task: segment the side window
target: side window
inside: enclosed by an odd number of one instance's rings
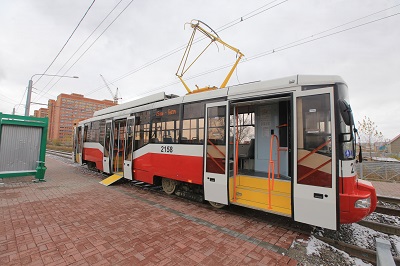
[[[180,143],[185,144],[202,144],[204,141],[204,119],[205,105],[204,101],[199,103],[193,103],[185,104],[183,108],[183,113],[182,134]]]
[[[134,150],[136,150],[144,146],[149,143],[150,129],[150,111],[145,111],[136,114],[135,122],[135,137]]]
[[[97,141],[98,142],[102,145],[104,144],[105,130],[105,120],[100,120],[99,123],[99,137]]]
[[[85,141],[90,142],[98,142],[99,140],[100,128],[100,121],[94,121],[89,124],[85,125],[85,131],[87,128],[87,132],[85,135],[86,138]]]
[[[83,141],[86,142],[88,141],[88,132],[89,128],[88,130],[90,124],[86,124],[84,127],[84,136]]]

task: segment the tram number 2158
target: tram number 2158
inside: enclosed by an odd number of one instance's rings
[[[161,152],[164,153],[173,153],[173,146],[161,146]]]

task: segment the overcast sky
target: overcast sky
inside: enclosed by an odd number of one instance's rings
[[[94,0],[14,0],[0,2],[0,112],[11,113],[14,107],[23,116],[28,81],[35,74],[79,76],[79,79],[34,76],[33,102],[47,104],[48,99],[55,99],[61,93],[79,93],[91,98],[112,100],[112,96],[100,77],[102,73],[114,94],[118,86],[121,99],[120,103],[161,91],[182,95],[187,93],[175,75],[184,50],[176,51],[186,45],[192,30],[183,24],[194,19],[202,20],[215,30],[223,40],[241,50],[246,55],[228,85],[283,77],[298,74],[339,75],[348,83],[352,107],[357,122],[365,116],[371,117],[385,137],[391,139],[400,134],[400,14],[400,1],[369,0],[337,1],[308,0],[252,1],[224,0],[203,1],[121,0],[96,0],[93,5],[57,59],[52,63]],[[236,57],[235,52],[213,45],[186,74],[186,78],[233,63]],[[229,69],[225,68],[187,81],[190,87],[220,85]],[[192,48],[196,51],[207,45],[207,41],[201,41]],[[31,114],[43,105],[32,104]],[[113,12],[104,20],[114,7]],[[267,55],[252,59],[263,54]]]

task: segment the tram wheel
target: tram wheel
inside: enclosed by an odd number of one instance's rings
[[[176,189],[177,183],[176,181],[171,179],[165,178],[163,178],[162,181],[162,187],[164,192],[170,195],[174,193]]]
[[[211,201],[209,201],[209,204],[215,208],[221,209],[222,208],[226,206],[226,205],[219,203]]]

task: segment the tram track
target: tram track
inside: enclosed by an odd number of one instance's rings
[[[53,155],[60,157],[71,159],[72,159],[72,153],[70,152],[65,152],[54,150],[46,149],[46,154]]]
[[[378,196],[378,205],[374,213],[367,217],[363,220],[358,222],[359,224],[377,231],[387,234],[400,236],[400,226],[393,222],[396,221],[396,218],[400,217],[400,199],[396,198]]]

